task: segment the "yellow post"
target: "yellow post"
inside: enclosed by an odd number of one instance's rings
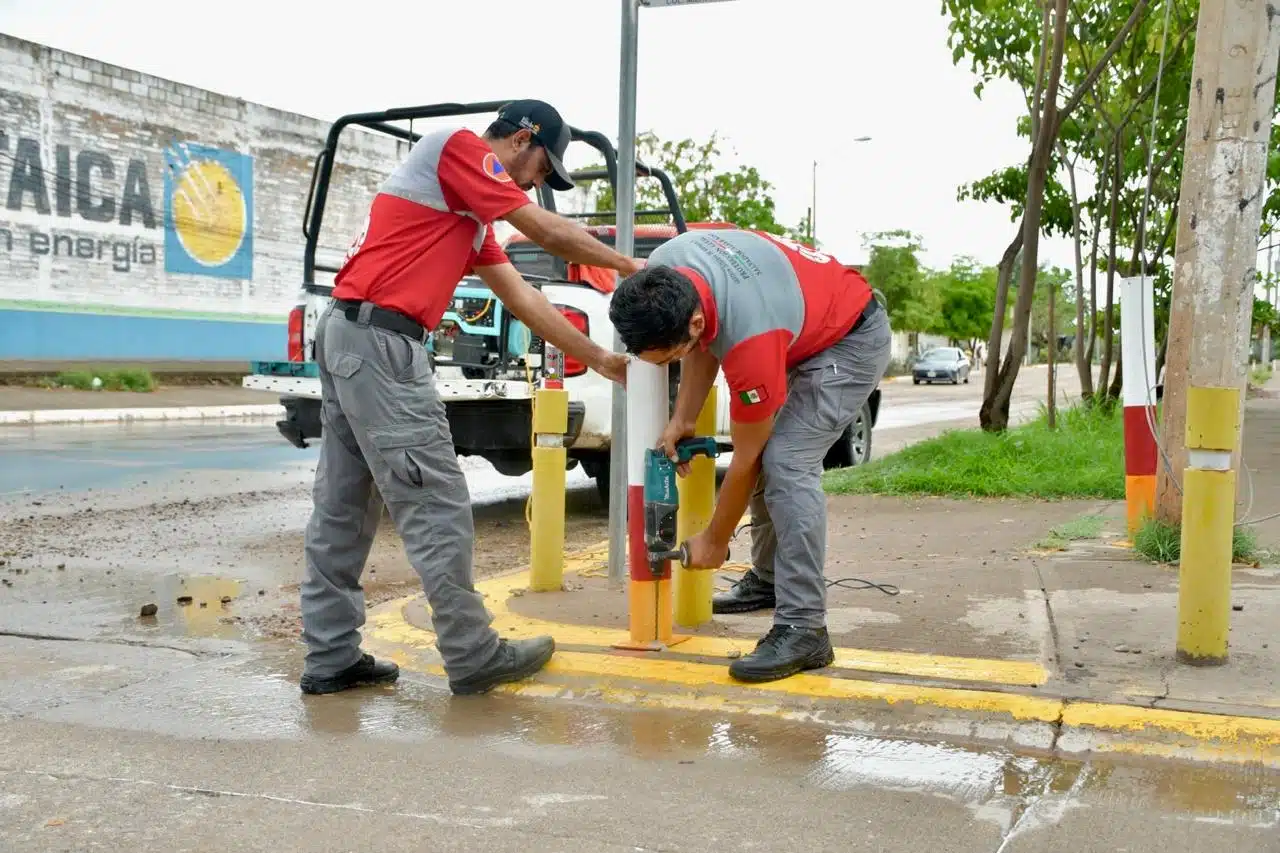
[[[1188,464],[1183,473],[1178,615],[1177,658],[1182,663],[1200,666],[1221,665],[1227,663],[1231,599],[1233,535],[1236,476],[1231,463],[1240,433],[1239,403],[1240,391],[1235,387],[1187,387],[1185,444],[1188,450]]]
[[[530,590],[537,592],[562,590],[563,578],[565,513],[566,451],[563,437],[568,429],[568,393],[562,389],[539,388],[535,391],[533,403],[533,426],[531,510],[530,516],[531,538]]]
[[[692,460],[690,474],[678,482],[679,508],[677,523],[677,542],[683,542],[704,530],[709,524],[714,511],[716,494],[715,475],[715,460],[699,455]],[[711,606],[713,573],[703,570],[691,570],[675,564],[673,569],[674,579],[674,617],[677,624],[684,626],[696,626],[712,620]],[[713,385],[696,422],[695,436],[714,436],[716,431],[717,392]]]

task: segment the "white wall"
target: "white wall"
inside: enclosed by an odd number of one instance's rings
[[[315,160],[330,122],[298,116],[0,35],[0,309],[77,310],[90,313],[162,314],[284,320],[302,281],[302,217]],[[359,130],[347,130],[340,148],[321,243],[339,259],[361,224],[377,184],[399,158],[393,140]],[[186,158],[178,179],[165,166]]]

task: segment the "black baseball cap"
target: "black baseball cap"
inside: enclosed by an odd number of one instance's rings
[[[575,185],[563,162],[563,157],[571,138],[570,129],[556,109],[545,102],[537,100],[518,100],[505,105],[498,111],[498,119],[519,128],[529,130],[535,143],[541,145],[546,151],[553,170],[545,182],[555,190],[566,191],[573,189]]]

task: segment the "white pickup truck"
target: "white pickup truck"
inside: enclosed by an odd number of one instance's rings
[[[504,475],[519,476],[531,470],[531,401],[542,372],[543,342],[509,312],[478,277],[462,279],[451,306],[428,342],[457,453],[483,457]],[[313,356],[315,326],[330,300],[331,287],[315,283],[315,271],[337,272],[316,262],[317,241],[339,132],[353,124],[416,141],[416,135],[389,122],[496,111],[503,101],[480,104],[447,104],[338,118],[318,159],[305,224],[304,280],[298,303],[289,314],[287,362],[256,362],[243,387],[278,394],[287,416],[276,425],[284,437],[300,448],[320,435],[320,385]],[[606,348],[612,348],[614,332],[607,311],[616,276],[612,271],[566,263],[517,233],[503,245],[513,264],[581,331]],[[596,483],[601,499],[608,501],[613,383],[571,359],[566,359],[564,385],[569,395],[569,425],[566,443],[570,468],[579,464]],[[659,170],[639,166],[638,177],[656,178],[662,185],[669,210],[636,212],[649,218],[666,214],[669,224],[636,226],[635,256],[645,258],[664,241],[689,228],[735,227],[726,223],[685,223],[669,178]],[[827,468],[858,465],[870,458],[872,431],[878,415],[881,392],[877,387],[858,418],[824,460]],[[616,184],[616,152],[603,134],[573,129],[573,140],[590,144],[604,158],[606,169],[574,174],[577,181],[605,178]],[[722,373],[718,379],[717,441],[731,451],[727,390]],[[616,233],[613,225],[584,226],[598,239],[612,245]],[[555,194],[545,187],[537,193],[540,205],[555,210]],[[670,371],[672,401],[678,384],[678,365]],[[610,213],[570,214],[574,217],[608,218]]]

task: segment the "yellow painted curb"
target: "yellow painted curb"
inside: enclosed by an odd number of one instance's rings
[[[558,650],[537,679],[501,685],[494,691],[529,697],[553,697],[574,692],[574,683],[552,684],[541,679],[549,678],[587,679],[586,688],[593,696],[612,703],[635,704],[643,696],[646,707],[722,710],[769,707],[772,715],[785,715],[786,708],[777,704],[782,697],[789,697],[795,710],[795,700],[820,700],[878,702],[888,706],[907,704],[964,711],[1003,714],[1017,721],[1055,724],[1062,716],[1063,701],[1009,693],[859,680],[807,673],[764,684],[745,684],[732,679],[725,666],[670,659],[655,659],[625,652],[596,653]],[[365,638],[366,649],[407,669],[437,676],[445,676],[442,664],[422,661],[419,654],[430,649],[429,633],[409,627],[412,637],[394,627],[387,612],[374,619]],[[636,686],[641,681],[653,687]]]
[[[1208,761],[1257,764],[1280,769],[1280,720],[1231,716],[1076,701],[989,690],[871,681],[808,672],[764,684],[745,684],[731,679],[726,666],[613,650],[590,652],[560,650],[534,679],[500,685],[494,692],[534,699],[587,699],[625,707],[761,715],[794,721],[825,722],[831,714],[852,713],[865,724],[868,712],[899,706],[972,716],[932,718],[911,714],[876,726],[880,734],[954,734],[958,728],[980,738],[985,724],[993,724],[996,739],[1019,738],[999,725],[1040,726],[1042,744],[1064,754],[1112,753]],[[382,605],[371,614],[365,639],[366,650],[410,670],[438,677],[446,676],[434,649],[434,635],[408,624],[402,615],[404,599]]]
[[[1047,682],[1051,674],[1040,662],[957,657],[916,653],[836,648],[833,668],[950,681],[979,682],[1021,687],[1039,686]],[[510,597],[528,588],[529,578],[527,569],[485,580],[476,584],[493,616],[493,626],[503,638],[518,639],[550,634],[562,646],[608,650],[629,639],[629,633],[624,630],[542,620],[513,612],[509,606]],[[692,636],[674,648],[674,653],[682,657],[707,657],[727,659],[751,652],[756,640]],[[567,557],[564,569],[565,577],[595,568],[607,557],[607,547],[606,543]],[[396,601],[397,612],[406,604],[423,598],[415,596]],[[405,629],[424,633],[433,640],[429,632],[405,623]],[[655,660],[658,667],[667,666],[670,657]],[[404,634],[386,625],[402,643]]]
[[[1259,748],[1280,748],[1280,720],[1263,718],[1233,716],[1109,704],[1074,702],[1066,707],[1063,716],[1063,726],[1133,732],[1148,730],[1157,730],[1186,737],[1196,741],[1211,742],[1225,746],[1244,745]]]
[[[780,694],[809,699],[850,700],[878,700],[888,704],[911,703],[971,711],[1003,712],[1018,720],[1054,722],[1061,716],[1062,701],[999,692],[933,687],[849,679],[816,674],[799,674],[777,681],[758,684],[745,684],[732,679],[726,666],[675,660],[656,660],[629,655],[574,652],[558,652],[546,669],[549,673],[664,682],[690,688],[737,688],[767,694]]]

